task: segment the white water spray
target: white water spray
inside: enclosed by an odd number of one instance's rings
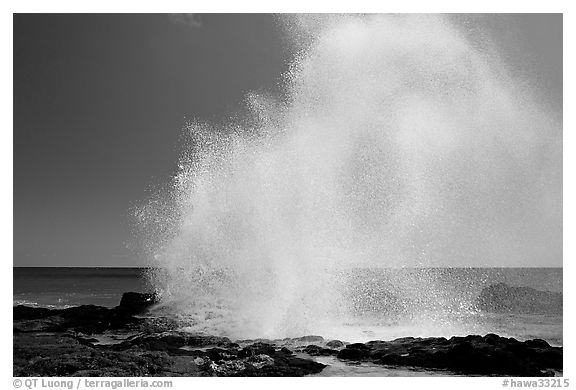
[[[247,94],[249,117],[219,126],[203,123],[189,124],[190,146],[183,155],[172,187],[138,209],[137,219],[152,266],[161,269],[153,276],[167,306],[191,316],[191,324],[198,328],[239,337],[281,337],[324,332],[328,323],[351,321],[357,302],[367,302],[369,297],[350,293],[350,278],[341,276],[353,268],[522,265],[555,251],[561,207],[561,128],[525,89],[518,88],[495,55],[474,44],[443,16],[364,16],[296,17],[287,23],[295,39],[303,41],[284,79],[287,99],[278,101],[258,94]],[[451,308],[465,298],[451,296],[433,279],[402,272],[400,298],[423,303],[412,310]]]

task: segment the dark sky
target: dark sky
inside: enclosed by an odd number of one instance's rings
[[[137,266],[145,264],[125,249],[130,237],[128,218],[130,207],[146,197],[148,187],[166,182],[175,169],[178,157],[178,142],[186,118],[221,120],[240,108],[246,92],[254,90],[278,91],[277,84],[291,57],[278,25],[271,15],[201,15],[192,17],[163,15],[130,15],[16,14],[14,18],[14,266]],[[560,113],[562,101],[562,19],[560,15],[502,15],[495,17],[479,15],[466,20],[471,34],[480,29],[489,33],[505,60],[534,85],[544,101]]]
[[[267,15],[219,16],[204,16],[189,20],[165,15],[14,15],[14,264],[18,266],[41,265],[130,265],[138,263],[124,247],[129,238],[127,214],[130,206],[146,196],[146,189],[167,179],[177,165],[178,141],[186,117],[205,119],[219,118],[237,109],[246,91],[273,88],[284,67],[286,55],[279,40],[274,19]]]

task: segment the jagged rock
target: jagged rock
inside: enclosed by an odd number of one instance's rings
[[[561,315],[563,310],[562,294],[557,292],[541,291],[528,287],[513,287],[503,283],[498,283],[484,288],[481,292],[477,300],[477,305],[479,309],[490,312],[503,313],[534,314],[556,314]]]
[[[388,341],[372,341],[365,344],[350,344],[340,351],[337,357],[344,360],[367,361],[379,364],[399,366],[408,366],[439,369],[444,369],[466,374],[493,375],[544,376],[549,374],[549,369],[562,369],[562,347],[550,347],[544,340],[535,339],[521,342],[513,338],[500,337],[494,334],[489,334],[483,337],[478,335],[470,335],[465,337],[439,338],[417,338],[409,337]]]
[[[309,345],[301,349],[301,353],[302,352],[306,353],[312,356],[327,356],[336,355],[338,354],[338,350],[331,349],[327,348],[325,348],[315,345]]]
[[[56,310],[18,306],[14,307],[14,356],[13,375],[18,376],[219,376],[302,376],[320,372],[326,366],[315,361],[294,356],[293,352],[286,347],[260,342],[247,343],[243,348],[226,337],[192,334],[175,330],[176,322],[154,318],[138,318],[134,316],[152,303],[145,294],[124,294],[121,305],[111,309],[92,305],[88,305]],[[140,333],[112,344],[97,344],[98,339],[85,336],[107,333],[114,330],[124,335],[136,332]],[[303,336],[299,342],[324,340],[319,336]]]
[[[342,341],[338,340],[330,340],[332,341],[328,341],[326,344],[327,347],[333,349],[339,349],[344,347],[345,345]]]
[[[319,335],[272,341],[243,341],[241,346],[226,337],[194,334],[174,330],[179,324],[156,318],[137,318],[132,308],[119,306],[112,309],[90,305],[54,310],[21,306],[14,307],[14,341],[13,376],[267,376],[303,376],[320,372],[326,366],[313,360],[295,356],[293,349],[313,356],[334,355],[343,360],[372,362],[377,364],[442,369],[465,374],[531,376],[544,376],[563,367],[563,351],[561,347],[552,347],[544,340],[536,339],[523,342],[493,334],[446,338],[421,338],[407,337],[394,340],[347,344],[337,340],[326,342]],[[99,344],[97,338],[88,336],[118,331],[125,337],[112,344]]]
[[[17,333],[14,337],[14,376],[23,376],[182,376],[302,376],[320,372],[326,366],[311,360],[294,356],[290,350],[259,343],[243,348],[246,353],[241,354],[238,345],[223,337],[174,334],[149,335],[135,338],[129,341],[113,345],[93,345],[89,339],[76,340],[73,335],[62,333],[57,334]],[[184,350],[182,346],[203,346],[217,344],[223,346],[208,349]]]
[[[270,355],[275,353],[276,349],[274,345],[266,343],[257,342],[249,346],[244,347],[243,349],[239,351],[238,356],[241,357],[246,357],[263,354]]]
[[[139,353],[128,353],[96,348],[92,346],[82,344],[72,338],[62,334],[47,335],[41,334],[20,333],[14,336],[14,361],[13,372],[14,376],[138,376],[163,375],[167,376],[176,375],[192,375],[195,371],[195,367],[190,366],[189,370],[173,372],[174,359],[165,354],[153,352]]]
[[[192,348],[202,348],[210,346],[216,347],[237,348],[238,344],[232,343],[227,337],[207,336],[174,331],[175,332],[164,332],[156,334],[150,334],[138,336],[114,345],[113,348],[117,350],[124,350],[138,348],[143,350],[156,351],[163,351],[178,355],[189,354],[189,350],[182,349],[183,347]]]
[[[154,304],[158,302],[157,294],[146,293],[130,292],[125,292],[122,296],[120,303],[118,307],[126,310],[134,314],[143,312],[147,309]]]
[[[354,344],[349,344],[345,348],[338,352],[337,357],[343,360],[363,360],[369,357],[370,353],[370,349],[363,344],[356,343]]]
[[[74,331],[88,334],[101,333],[109,329],[117,329],[130,327],[139,324],[143,320],[136,318],[129,312],[122,309],[110,309],[103,307],[91,305],[83,305],[64,309],[52,310],[40,308],[32,308],[24,306],[17,306],[13,308],[14,328],[20,331],[38,331],[53,332]]]
[[[324,340],[324,338],[320,336],[310,335],[306,336],[305,336],[294,338],[291,339],[291,340],[296,342],[315,343],[322,343]]]

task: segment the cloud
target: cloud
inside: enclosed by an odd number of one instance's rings
[[[174,23],[179,24],[187,25],[194,28],[202,28],[203,24],[201,19],[199,15],[194,13],[183,13],[179,14],[169,14],[170,21]]]

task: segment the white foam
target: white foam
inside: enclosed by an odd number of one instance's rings
[[[464,266],[523,265],[545,260],[561,251],[561,127],[535,100],[529,91],[518,86],[493,53],[467,37],[441,16],[406,15],[402,16],[373,15],[342,17],[297,18],[288,23],[297,40],[303,39],[285,80],[286,100],[252,93],[247,95],[248,117],[221,126],[194,122],[189,125],[190,142],[172,186],[138,209],[136,216],[147,255],[160,271],[152,276],[165,301],[173,304],[176,310],[207,319],[205,306],[218,311],[216,325],[223,332],[255,337],[295,336],[322,331],[321,323],[349,317],[350,303],[343,293],[343,282],[337,272],[354,267]],[[423,279],[414,284],[411,295],[452,299],[434,279]],[[448,306],[440,302],[435,309]]]

